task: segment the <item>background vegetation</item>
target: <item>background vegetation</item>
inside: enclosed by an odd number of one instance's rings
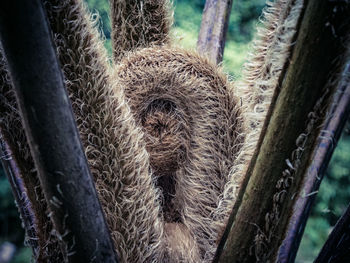
[[[336,149],[318,195],[303,238],[296,262],[312,262],[338,218],[342,213],[350,201],[350,131],[346,129]],[[255,28],[266,0],[236,0],[233,5],[224,56],[223,68],[234,79],[240,78],[241,67],[247,56],[251,41],[255,33]],[[23,247],[23,240],[24,232],[20,225],[17,209],[14,202],[9,185],[3,171],[0,171],[0,247],[3,242],[8,241],[19,247],[13,262],[30,262],[31,252],[29,248]],[[188,49],[195,49],[198,34],[201,20],[201,14],[204,7],[205,0],[173,0],[175,21],[172,34],[176,43]],[[88,6],[97,18],[101,34],[105,39],[105,45],[111,55],[110,34],[110,25],[108,16],[109,10],[108,0],[87,0]]]

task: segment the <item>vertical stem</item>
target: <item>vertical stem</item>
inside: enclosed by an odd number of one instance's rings
[[[8,167],[16,176],[16,179],[20,179],[25,187],[26,195],[31,206],[30,210],[33,215],[33,220],[37,246],[38,248],[34,254],[36,260],[40,262],[44,261],[54,255],[58,262],[62,262],[62,254],[58,245],[59,240],[52,235],[52,222],[47,217],[47,205],[41,190],[40,184],[28,144],[25,137],[25,133],[17,107],[13,86],[9,75],[7,63],[3,53],[3,49],[0,44],[0,112],[1,116],[0,121],[1,138],[4,143],[5,148],[3,150],[11,153],[11,163],[4,164],[4,168]],[[10,177],[9,172],[6,176]]]
[[[294,204],[294,195],[298,192],[314,148],[320,125],[325,115],[324,109],[329,107],[329,99],[339,82],[339,75],[343,70],[348,54],[348,50],[345,44],[349,34],[350,4],[346,1],[340,1],[332,2],[328,1],[308,0],[305,5],[305,12],[292,56],[281,86],[281,91],[278,97],[263,141],[250,178],[246,188],[241,190],[244,194],[241,204],[235,214],[233,224],[228,226],[229,233],[221,254],[217,257],[219,262],[261,262],[274,261],[279,247],[284,237],[289,220],[290,211]]]
[[[71,262],[116,262],[115,254],[101,208],[80,141],[69,101],[64,87],[62,74],[56,56],[49,29],[41,1],[37,0],[25,1],[16,0],[2,4],[0,11],[0,36],[8,63],[10,74],[14,85],[17,102],[19,106],[29,144],[50,211],[58,237],[64,241],[67,259]]]
[[[223,58],[224,49],[225,43],[229,20],[230,14],[232,7],[232,0],[207,0],[204,9],[202,19],[201,26],[198,39],[197,46],[199,53],[206,53],[209,58],[217,64],[221,62]]]
[[[314,262],[317,263],[326,263],[331,262],[335,263],[350,262],[350,249],[349,251],[350,243],[350,203],[349,205],[344,213],[338,221],[336,225],[333,230],[329,236],[320,253]]]
[[[348,117],[350,112],[350,85],[348,82],[347,86],[342,85],[337,96],[334,101],[326,122],[324,127],[321,132],[323,136],[319,137],[317,146],[312,157],[312,162],[306,174],[306,177],[293,208],[292,216],[288,226],[287,232],[278,253],[279,262],[294,262],[311,208],[316,197],[316,195],[332,155]]]
[[[2,166],[6,174],[10,184],[12,192],[16,202],[21,218],[27,237],[27,244],[31,247],[33,252],[34,258],[37,258],[39,249],[36,232],[35,225],[35,216],[33,212],[33,209],[27,195],[26,189],[24,187],[22,180],[20,176],[18,167],[15,161],[12,157],[12,154],[8,146],[4,140],[0,137],[0,150],[1,160]]]

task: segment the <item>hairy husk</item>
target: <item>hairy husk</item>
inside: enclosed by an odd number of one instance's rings
[[[248,55],[248,60],[243,66],[242,75],[242,79],[236,83],[237,89],[237,95],[242,98],[243,102],[242,110],[249,125],[248,129],[247,140],[250,143],[245,143],[244,149],[241,154],[253,153],[260,135],[263,124],[270,105],[273,94],[280,84],[281,75],[287,64],[290,56],[294,38],[297,28],[298,19],[302,9],[303,4],[303,0],[277,0],[274,2],[267,2],[267,7],[265,7],[261,20],[261,24],[258,28],[255,40],[253,41],[252,50]],[[247,155],[244,159],[250,159]]]
[[[160,46],[169,43],[170,40],[169,33],[172,22],[172,17],[170,14],[170,0],[151,0],[135,1],[116,0],[110,1],[112,34],[113,53],[115,61],[117,62],[128,52],[141,47],[148,47],[151,45],[156,45]]]
[[[288,55],[291,39],[288,29],[293,29],[293,25],[282,29],[277,24],[288,21],[280,16],[288,1],[278,1],[265,13],[266,17],[251,65],[246,66],[243,83],[233,86],[217,66],[195,53],[172,47],[169,42],[169,30],[171,23],[168,1],[143,1],[133,4],[128,1],[112,1],[112,36],[116,66],[109,61],[95,27],[80,0],[45,0],[45,4],[65,79],[65,83],[71,100],[81,138],[117,253],[122,262],[210,262],[235,201],[241,181],[255,148],[273,91]],[[2,112],[1,127],[6,133],[17,158],[30,164],[30,171],[34,168],[12,94],[8,95],[10,88],[10,82],[1,85],[2,91],[9,99],[1,101]],[[29,181],[25,186],[40,189],[36,178],[34,187]],[[47,210],[43,202],[43,211]],[[23,167],[22,174],[27,174]]]
[[[59,59],[63,69],[67,89],[69,93],[81,137],[92,174],[95,180],[97,190],[115,246],[120,258],[124,262],[140,262],[144,261],[161,262],[162,257],[161,252],[162,225],[159,217],[160,213],[158,203],[159,197],[157,191],[153,186],[153,179],[149,174],[149,160],[143,139],[143,133],[136,125],[124,97],[124,93],[117,81],[109,66],[109,62],[102,44],[98,38],[98,33],[91,23],[80,1],[68,0],[64,1],[47,1],[47,9],[49,19],[57,47]],[[150,190],[144,192],[145,188]]]
[[[187,242],[193,239],[197,243],[192,250],[200,252],[197,259],[188,257],[188,253],[185,249],[177,253],[183,255],[176,258],[172,255],[172,262],[186,261],[195,262],[211,259],[219,233],[223,227],[228,213],[221,205],[221,194],[228,185],[235,185],[235,177],[229,177],[231,168],[235,165],[235,160],[244,140],[243,125],[239,109],[239,100],[234,95],[234,89],[215,65],[195,54],[174,48],[161,48],[157,47],[137,51],[121,61],[118,71],[118,79],[124,88],[133,113],[140,126],[143,126],[152,168],[163,194],[163,216],[165,231],[181,235],[185,232],[192,236]],[[181,231],[174,231],[174,224],[180,224]],[[170,249],[175,249],[170,243]],[[224,214],[218,213],[219,209]]]
[[[0,124],[1,135],[8,145],[12,153],[11,159],[13,158],[20,171],[21,178],[25,187],[32,209],[34,226],[32,226],[36,234],[38,247],[33,247],[33,253],[38,262],[47,262],[50,258],[54,262],[62,262],[63,256],[61,249],[62,245],[52,231],[52,223],[48,216],[47,206],[40,184],[36,169],[30,151],[29,146],[26,140],[25,133],[22,125],[22,121],[18,110],[14,92],[12,86],[9,73],[7,69],[7,63],[3,54],[2,46],[0,49]]]

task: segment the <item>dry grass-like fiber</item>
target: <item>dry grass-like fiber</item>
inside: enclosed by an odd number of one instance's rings
[[[110,64],[99,35],[80,0],[45,0],[45,4],[65,79],[66,86],[71,99],[81,138],[116,250],[122,262],[210,262],[214,254],[218,240],[234,203],[240,183],[256,144],[273,89],[288,55],[290,37],[284,37],[282,43],[271,37],[263,38],[257,44],[256,51],[261,48],[264,52],[251,60],[258,64],[247,67],[245,84],[235,88],[217,66],[195,53],[171,47],[169,33],[171,22],[168,1],[142,1],[143,5],[116,0],[111,3],[114,56],[117,67]],[[2,92],[1,109],[2,113],[1,128],[20,164],[25,164],[28,169],[21,169],[23,177],[35,169],[31,158],[13,96],[9,91],[11,84],[5,77],[5,84],[1,85]],[[48,250],[45,256],[53,262],[61,262],[57,254],[63,255],[68,251],[56,244],[58,236],[52,235],[54,229],[49,222],[46,230],[38,223],[38,235],[42,242],[42,250]],[[265,25],[267,35],[278,34],[276,24],[286,20],[280,14],[287,2],[282,0],[276,2],[266,14],[272,14]],[[37,205],[38,216],[45,218],[45,202],[32,196],[31,202]],[[26,185],[29,192],[40,187],[35,173]],[[269,56],[278,57],[273,65],[276,70],[270,71]],[[261,79],[268,80],[269,85],[259,85]]]
[[[162,208],[166,234],[177,227],[181,228],[180,234],[187,232],[197,243],[195,248],[199,253],[197,260],[213,256],[208,254],[218,238],[218,230],[224,226],[224,222],[218,219],[217,209],[220,204],[220,196],[229,181],[229,172],[243,141],[243,126],[238,105],[238,100],[234,95],[233,89],[228,82],[225,75],[218,71],[216,66],[195,54],[173,48],[162,48],[156,47],[141,50],[134,53],[121,62],[118,68],[118,80],[125,90],[132,112],[138,123],[144,130],[147,150],[150,155],[150,163],[153,170],[153,175],[157,180],[157,185],[162,189]],[[177,257],[172,254],[173,261],[184,260],[188,257],[185,247],[180,252],[184,255]]]

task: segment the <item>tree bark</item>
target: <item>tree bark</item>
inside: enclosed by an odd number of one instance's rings
[[[233,1],[231,0],[207,0],[204,7],[201,25],[197,45],[197,50],[201,53],[207,54],[208,58],[217,64],[221,62],[223,58],[223,56],[229,19]]]
[[[251,175],[246,188],[240,188],[244,192],[241,204],[232,216],[233,224],[227,226],[228,238],[221,241],[219,248],[223,252],[216,257],[216,262],[266,262],[275,260],[278,248],[284,236],[290,216],[290,211],[295,201],[294,197],[298,192],[306,170],[309,164],[309,158],[315,146],[315,141],[319,133],[319,127],[323,120],[332,94],[339,81],[339,75],[344,67],[348,50],[345,45],[349,32],[350,4],[346,1],[326,1],[310,0],[305,2],[305,12],[302,17],[300,29],[292,57],[281,86],[281,91],[278,97],[263,141],[254,166],[250,167]]]
[[[64,87],[62,74],[56,56],[49,29],[42,5],[39,0],[25,1],[16,0],[4,3],[0,11],[0,35],[17,99],[33,158],[39,173],[39,177],[51,214],[57,236],[64,241],[67,260],[71,262],[117,262],[110,237],[87,164],[81,144],[69,101]]]

